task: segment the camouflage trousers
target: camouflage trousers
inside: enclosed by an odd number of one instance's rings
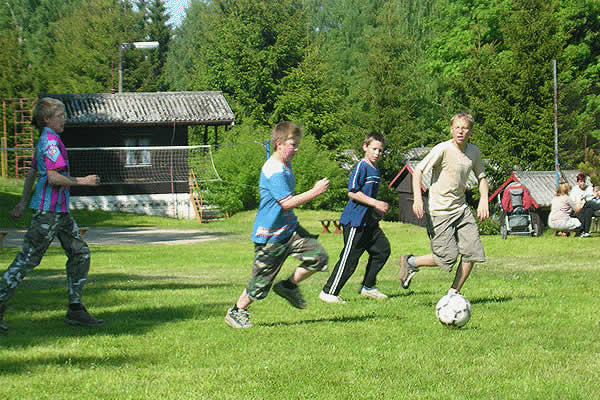
[[[314,271],[325,272],[328,268],[328,255],[326,251],[318,241],[315,236],[311,235],[300,226],[286,241],[278,243],[255,244],[255,255],[253,267],[252,277],[246,289],[246,293],[251,300],[260,300],[265,298],[270,290],[274,280],[288,256],[291,256],[301,261],[299,267]]]
[[[87,278],[90,265],[90,251],[87,245],[80,235],[78,226],[72,216],[68,213],[58,213],[38,211],[34,215],[30,227],[25,235],[23,248],[17,255],[0,280],[0,305],[5,304],[13,295],[17,287],[27,274],[37,266],[53,240],[58,237],[68,259],[66,265],[67,283],[69,304],[74,303],[81,303],[82,289]]]

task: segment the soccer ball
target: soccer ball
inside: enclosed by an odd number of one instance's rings
[[[471,304],[467,298],[460,294],[455,293],[453,294],[448,294],[442,297],[438,302],[436,306],[436,315],[439,321],[444,325],[448,327],[454,327],[459,328],[465,325],[469,320],[471,316]]]

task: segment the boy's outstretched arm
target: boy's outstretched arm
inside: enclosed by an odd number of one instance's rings
[[[389,204],[383,201],[378,200],[372,197],[368,196],[359,190],[358,192],[348,192],[348,196],[355,201],[366,205],[375,209],[380,215],[384,215],[389,209]]]
[[[480,220],[483,221],[489,217],[489,206],[488,202],[489,196],[489,188],[488,183],[486,178],[482,178],[479,183],[480,200],[478,205],[477,214]]]
[[[56,186],[95,186],[99,184],[99,177],[96,175],[90,175],[83,177],[75,177],[65,176],[61,174],[56,170],[48,170],[47,173],[48,177],[48,181],[51,185]]]
[[[313,187],[309,190],[300,194],[290,197],[280,203],[283,210],[288,211],[305,203],[313,199],[327,191],[329,184],[328,178],[323,178],[315,183]]]

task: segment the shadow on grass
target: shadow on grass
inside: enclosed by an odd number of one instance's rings
[[[0,369],[3,375],[21,375],[32,370],[36,370],[40,367],[45,367],[51,365],[65,367],[75,367],[83,369],[93,368],[98,365],[109,366],[119,366],[131,364],[133,362],[143,361],[142,357],[135,357],[124,355],[105,357],[73,356],[61,355],[51,356],[39,355],[32,359],[15,361],[3,359],[0,360]]]
[[[481,298],[477,298],[470,300],[469,300],[471,304],[477,304],[498,303],[504,303],[513,301],[515,299],[511,296],[505,296],[501,297]],[[524,296],[520,298],[524,298],[529,297],[531,296]]]
[[[376,315],[359,315],[355,316],[341,316],[325,318],[313,319],[297,321],[284,322],[262,323],[256,325],[258,326],[269,327],[288,326],[301,325],[319,323],[327,322],[328,323],[333,322],[331,323],[342,322],[340,323],[349,322],[358,322],[372,320],[382,318]]]
[[[4,346],[27,346],[44,344],[61,338],[109,335],[142,335],[163,324],[190,320],[201,321],[217,317],[221,318],[230,303],[203,303],[201,299],[191,304],[178,304],[180,296],[175,291],[188,290],[200,290],[206,293],[211,290],[231,287],[237,289],[238,285],[222,283],[201,282],[196,276],[193,280],[188,277],[170,275],[152,276],[113,273],[92,275],[84,290],[84,302],[93,315],[106,321],[103,326],[94,329],[64,325],[64,318],[66,308],[67,296],[64,286],[65,278],[63,269],[46,269],[38,271],[36,276],[27,277],[17,289],[15,296],[9,301],[5,321],[10,328],[5,338],[0,337]],[[148,295],[141,301],[137,300],[136,293],[146,291],[155,296],[159,301],[151,300],[152,304],[147,304]]]
[[[103,299],[104,294],[113,291],[146,291],[169,290],[202,289],[228,288],[237,289],[240,285],[232,283],[197,282],[207,276],[180,274],[182,275],[144,275],[120,273],[89,274],[86,285],[83,290],[84,298],[93,298],[96,304],[105,304],[109,306]],[[49,303],[48,294],[39,291],[50,290],[52,295],[56,291],[57,299],[61,305],[66,295],[64,288],[66,277],[64,270],[60,269],[44,269],[30,273],[17,288],[16,295],[26,295],[28,302],[35,303],[37,296],[39,304]],[[53,308],[50,303],[49,309]]]
[[[417,295],[419,296],[424,295],[431,295],[435,294],[435,292],[431,290],[421,290],[415,291],[411,289],[407,290],[402,289],[402,291],[395,293],[388,294],[389,299],[400,298],[404,298],[411,297]]]
[[[17,310],[11,310],[9,315],[13,317],[5,321],[9,327],[9,331],[2,336],[3,346],[8,347],[27,347],[45,344],[63,338],[99,336],[143,335],[160,325],[164,324],[191,320],[200,321],[222,316],[227,305],[226,303],[206,303],[200,304],[177,306],[155,306],[141,307],[134,305],[130,308],[113,311],[97,312],[90,310],[96,317],[105,320],[104,325],[94,328],[73,326],[65,324],[63,312],[55,312],[49,317],[31,319],[19,315]]]

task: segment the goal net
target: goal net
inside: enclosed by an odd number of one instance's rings
[[[96,173],[100,178],[100,185],[129,184],[189,183],[190,171],[194,172],[197,182],[207,182],[220,181],[221,179],[215,167],[211,145],[200,145],[198,146],[155,146],[67,148],[71,172],[71,176],[84,176]]]

